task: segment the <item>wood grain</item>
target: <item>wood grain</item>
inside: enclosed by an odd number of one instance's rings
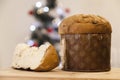
[[[112,70],[108,72],[70,72],[59,70],[54,70],[50,72],[37,72],[29,71],[17,70],[9,68],[7,69],[0,69],[0,80],[120,80],[120,68],[112,68]]]

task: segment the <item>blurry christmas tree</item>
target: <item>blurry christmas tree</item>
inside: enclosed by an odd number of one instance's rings
[[[62,19],[65,17],[66,13],[69,13],[69,9],[62,9],[59,5],[58,7],[57,0],[43,0],[43,3],[42,1],[36,2],[35,6],[34,6],[33,10],[29,11],[29,14],[34,16],[37,21],[30,26],[31,34],[30,40],[27,41],[27,43],[31,46],[39,46],[45,42],[48,41],[55,46],[58,51],[59,49],[59,44],[60,38],[58,34],[58,27]]]

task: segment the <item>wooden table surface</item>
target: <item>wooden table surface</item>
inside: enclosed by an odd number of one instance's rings
[[[17,70],[9,68],[7,69],[0,69],[0,80],[120,80],[120,68],[112,68],[111,71],[107,72],[70,72],[59,70],[55,70],[48,72],[37,72],[29,71]]]

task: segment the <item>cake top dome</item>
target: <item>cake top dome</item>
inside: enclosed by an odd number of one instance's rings
[[[111,33],[112,31],[112,29],[110,23],[104,18],[100,16],[96,15],[86,14],[88,15],[82,14],[76,14],[78,15],[74,15],[64,19],[61,23],[58,29],[59,34],[72,34],[87,33]]]

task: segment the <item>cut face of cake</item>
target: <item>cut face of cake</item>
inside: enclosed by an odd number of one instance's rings
[[[57,53],[55,49],[50,43],[47,42],[45,43],[39,47],[31,47],[28,45],[24,43],[20,44],[19,43],[15,49],[14,55],[13,58],[12,67],[18,69],[28,69],[36,71],[49,71],[53,69],[58,66],[59,62],[59,58]]]

